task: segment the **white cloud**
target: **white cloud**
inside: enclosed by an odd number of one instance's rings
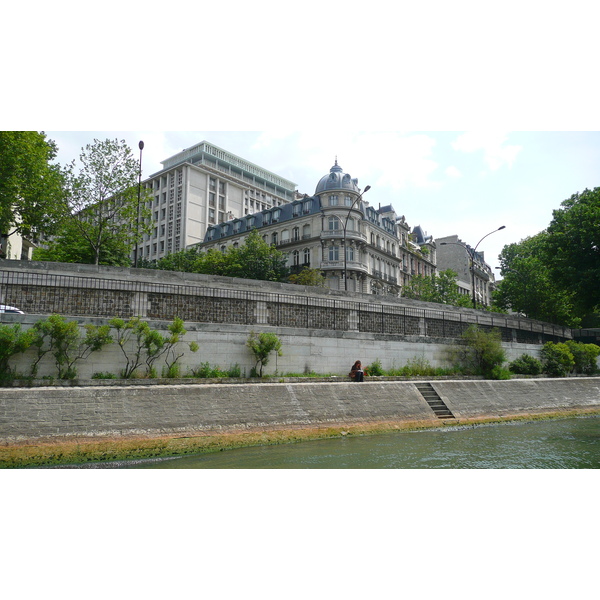
[[[448,177],[453,178],[459,178],[463,176],[461,172],[457,167],[453,166],[450,166],[445,169],[445,173]]]
[[[483,151],[484,159],[489,168],[494,171],[500,169],[503,165],[512,166],[522,148],[521,146],[506,144],[507,134],[503,132],[467,132],[462,134],[452,143],[452,147],[456,150],[461,152],[470,153]]]

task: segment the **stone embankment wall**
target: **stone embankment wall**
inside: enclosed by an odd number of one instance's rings
[[[0,260],[0,297],[3,302],[17,306],[26,312],[25,316],[0,314],[0,323],[20,322],[26,327],[54,312],[85,323],[103,324],[109,318],[138,316],[149,322],[153,328],[164,331],[175,315],[182,318],[188,331],[184,341],[199,343],[200,351],[195,354],[187,352],[181,362],[183,373],[206,362],[225,369],[237,364],[248,376],[254,363],[245,343],[251,331],[276,333],[283,342],[283,357],[273,357],[266,373],[301,373],[310,371],[344,375],[356,359],[368,364],[379,359],[385,369],[404,366],[408,360],[424,358],[434,367],[449,366],[447,351],[469,325],[476,324],[485,329],[499,328],[510,361],[526,352],[537,357],[542,342],[569,339],[572,335],[569,329],[512,316],[415,301],[409,299],[342,292],[286,284],[152,270]],[[79,376],[84,379],[100,372],[118,373],[123,365],[123,355],[114,343],[77,365]],[[32,349],[24,356],[18,356],[10,363],[23,375],[27,374],[34,357]],[[57,373],[48,356],[39,367],[38,376],[52,376]],[[159,374],[162,365],[156,364]]]
[[[55,437],[150,435],[236,430],[245,428],[341,424],[371,421],[440,422],[413,382],[384,382],[370,381],[362,384],[346,383],[282,383],[243,385],[212,384],[198,385],[0,389],[0,441],[4,443]],[[548,379],[497,381],[436,381],[431,384],[457,418],[502,417],[575,409],[600,408],[600,377],[562,380]]]

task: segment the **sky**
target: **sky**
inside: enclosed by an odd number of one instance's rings
[[[129,143],[135,156],[139,158],[138,141],[143,140],[142,167],[143,179],[163,169],[160,162],[202,141],[207,141],[288,179],[297,184],[298,191],[312,195],[320,178],[328,173],[336,159],[341,167],[359,181],[359,187],[372,186],[363,198],[374,206],[392,204],[398,215],[404,215],[411,228],[419,224],[434,239],[456,234],[465,243],[475,247],[483,237],[501,227],[506,228],[485,238],[478,247],[492,268],[499,266],[498,256],[505,245],[518,242],[543,230],[550,224],[553,210],[560,209],[561,202],[587,188],[600,187],[600,131],[591,132],[429,131],[408,132],[386,131],[266,131],[68,131],[46,131],[47,136],[55,141],[59,149],[57,160],[62,164],[78,159],[81,149],[96,139],[120,139]]]

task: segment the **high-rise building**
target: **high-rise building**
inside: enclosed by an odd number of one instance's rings
[[[148,204],[151,214],[152,231],[144,236],[138,247],[139,258],[147,260],[157,260],[167,255],[203,241],[207,228],[253,213],[285,205],[296,198],[296,184],[208,142],[204,141],[163,161],[163,169],[142,183],[152,197]],[[131,257],[135,257],[134,249]]]

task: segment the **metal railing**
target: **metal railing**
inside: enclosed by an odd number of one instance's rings
[[[572,339],[573,334],[568,328],[508,315],[469,310],[446,311],[382,302],[365,302],[307,295],[209,287],[202,284],[164,283],[159,281],[32,272],[0,270],[0,303],[17,307],[29,314],[111,318],[116,317],[127,318],[137,316],[150,319],[171,319],[179,317],[189,322],[208,323],[263,324],[271,326],[337,330],[396,335],[413,335],[456,339],[471,323],[486,328],[499,328],[505,341],[540,343],[550,340]],[[9,320],[0,312],[0,322]]]

